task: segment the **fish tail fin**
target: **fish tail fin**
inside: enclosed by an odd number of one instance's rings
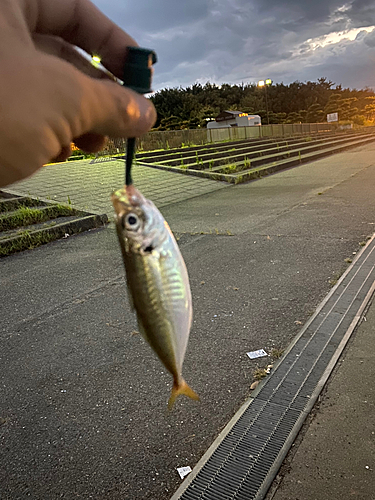
[[[178,396],[182,394],[187,396],[194,400],[195,400],[199,401],[200,399],[198,395],[186,382],[182,377],[178,382],[174,382],[170,398],[169,397],[168,406],[169,410],[171,410]]]

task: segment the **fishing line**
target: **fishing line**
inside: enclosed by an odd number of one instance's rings
[[[132,165],[135,153],[135,145],[136,139],[134,138],[129,138],[127,142],[126,162],[125,165],[125,185],[128,186],[132,184],[133,184],[132,176],[131,173]]]

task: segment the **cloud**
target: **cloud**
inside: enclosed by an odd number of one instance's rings
[[[314,80],[323,76],[345,87],[375,87],[374,71],[375,43],[375,2],[371,0],[286,0],[282,3],[278,0],[142,0],[137,2],[93,0],[101,9],[134,37],[140,45],[154,49],[159,56],[154,75],[154,88],[187,86],[197,82],[235,83],[252,82],[268,77],[280,82],[289,83],[296,80]]]
[[[363,42],[369,47],[374,48],[375,46],[375,30],[370,33],[365,35],[363,38]],[[357,36],[363,35],[363,32],[362,32]]]

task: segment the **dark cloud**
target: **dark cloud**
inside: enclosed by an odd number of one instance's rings
[[[155,68],[154,85],[156,89],[166,87],[187,86],[197,81],[202,82],[230,83],[253,82],[267,77],[287,83],[297,80],[315,80],[322,76],[342,85],[358,87],[375,86],[374,72],[375,64],[375,31],[368,33],[369,27],[375,26],[375,0],[284,0],[172,0],[141,0],[137,2],[114,0],[109,3],[103,0],[93,0],[101,9],[134,37],[140,45],[152,48],[157,52],[159,62]],[[340,32],[349,33],[349,39],[331,35]]]
[[[375,5],[373,0],[355,0],[349,4],[351,5],[346,12],[347,17],[351,20],[352,25],[356,27],[364,27],[369,26],[375,24]]]
[[[272,11],[279,13],[281,19],[290,17],[304,21],[309,23],[314,22],[324,22],[332,13],[335,10],[343,5],[342,0],[332,0],[328,1],[324,0],[307,1],[291,0],[283,0],[283,2],[276,0],[256,0],[259,12],[262,14]]]
[[[363,32],[359,33],[357,37],[357,38],[361,36],[359,35],[362,35],[361,37],[366,45],[369,47],[374,48],[375,46],[375,29],[374,31],[370,33],[366,33],[363,35]]]
[[[129,32],[144,32],[153,33],[161,30],[180,27],[208,16],[208,2],[203,0],[116,0],[109,2],[106,0],[94,0],[95,4]]]

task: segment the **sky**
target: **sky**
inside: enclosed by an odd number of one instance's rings
[[[314,81],[322,77],[345,87],[360,89],[367,87],[375,89],[375,0],[355,0],[347,2],[339,0],[129,0],[94,0],[95,4],[109,17],[134,38],[140,46],[153,49],[157,53],[158,61],[154,69],[153,87],[155,91],[165,88],[186,87],[196,83],[212,83],[247,84],[270,78],[276,83],[288,84],[295,81]]]

